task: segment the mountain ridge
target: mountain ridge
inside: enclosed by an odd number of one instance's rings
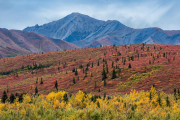
[[[115,45],[132,44],[137,44],[141,43],[156,44],[154,43],[161,44],[174,44],[172,45],[180,44],[180,36],[179,38],[180,30],[163,30],[160,28],[155,27],[139,29],[135,29],[128,27],[124,25],[120,22],[116,20],[109,20],[105,21],[101,20],[98,20],[87,15],[84,15],[80,13],[70,13],[72,14],[66,16],[63,18],[37,27],[37,26],[28,27],[24,29],[24,31],[33,32],[41,34],[48,37],[62,39],[66,41],[74,44],[80,47],[96,47],[100,45],[110,45],[117,44]],[[106,38],[107,43],[103,43],[104,38]],[[51,31],[47,33],[46,35],[46,31]],[[109,39],[112,38],[114,39]]]

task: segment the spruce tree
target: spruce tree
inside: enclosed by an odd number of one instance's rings
[[[106,65],[106,72],[108,73],[109,72],[108,69],[108,65]]]
[[[104,93],[104,101],[106,97],[106,93]]]
[[[23,93],[18,96],[19,97],[18,100],[21,104],[23,101]]]
[[[75,74],[76,75],[78,75],[77,69],[76,67]]]
[[[131,65],[130,62],[128,68],[131,68]]]
[[[35,95],[38,94],[38,89],[36,85],[35,91]]]
[[[105,78],[104,80],[104,86],[106,86],[107,85],[106,80]]]
[[[126,59],[124,59],[123,64],[124,65],[125,65]]]
[[[114,61],[112,61],[112,69],[114,66]]]
[[[165,57],[165,51],[163,54],[163,57]]]
[[[103,74],[102,80],[105,80],[107,78],[106,73],[104,67],[103,69],[102,76]]]
[[[10,103],[14,103],[15,98],[16,99],[13,93],[12,95],[11,93],[10,98]]]
[[[176,96],[176,89],[174,87],[174,96]]]
[[[1,101],[2,103],[6,103],[5,102],[8,98],[6,91],[4,91],[2,96]]]
[[[95,83],[95,87],[94,87],[96,90],[96,80]]]
[[[98,100],[97,105],[100,109],[100,104]]]
[[[120,77],[121,69],[120,67],[118,70],[118,77]]]
[[[75,83],[75,78],[73,76],[73,82],[75,85],[76,81]]]
[[[63,97],[64,100],[67,104],[68,100],[68,96],[66,92]]]
[[[40,84],[43,84],[42,77],[41,80]]]
[[[105,60],[105,64],[107,64],[107,60]]]
[[[115,79],[117,77],[116,74],[115,68],[113,68],[112,77],[111,79]]]
[[[159,93],[158,96],[157,101],[160,106],[162,105],[162,101]]]
[[[166,98],[166,106],[169,107],[170,107],[170,102],[168,96]]]
[[[98,67],[99,65],[99,59],[97,65]]]
[[[152,100],[152,93],[150,91],[149,99]]]
[[[56,79],[55,86],[55,87],[58,92],[58,84]]]

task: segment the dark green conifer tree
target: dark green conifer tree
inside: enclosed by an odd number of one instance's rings
[[[103,74],[102,80],[105,80],[107,78],[106,73],[104,67],[103,69],[102,76]]]
[[[97,65],[98,67],[99,65],[99,59]]]
[[[63,97],[64,100],[67,104],[68,100],[68,96],[66,92]]]
[[[152,100],[152,93],[150,91],[149,99]]]
[[[112,61],[112,69],[114,66],[114,61]]]
[[[174,87],[174,96],[176,96],[176,89]]]
[[[55,87],[58,92],[58,84],[56,79],[55,86]]]
[[[42,77],[41,80],[40,84],[43,84]]]
[[[78,75],[78,72],[76,67],[75,74],[76,75]]]
[[[75,85],[76,81],[75,83],[75,78],[73,76],[73,82]]]
[[[106,86],[107,85],[106,80],[105,78],[104,80],[104,86]]]
[[[113,68],[112,77],[111,79],[115,79],[117,77],[116,74],[115,68]]]
[[[13,93],[12,95],[11,93],[10,98],[10,103],[14,103],[15,98],[16,99]]]
[[[96,80],[95,83],[95,87],[94,87],[96,90]]]
[[[106,72],[108,73],[109,72],[108,69],[108,65],[106,65]]]
[[[131,65],[130,62],[128,68],[131,68]]]
[[[8,98],[6,91],[4,91],[2,97],[1,98],[1,102],[4,103],[5,103],[5,102]]]
[[[36,85],[35,91],[35,95],[38,94],[38,89]]]
[[[157,101],[160,106],[162,105],[162,101],[159,93],[158,96]]]
[[[170,102],[168,96],[166,98],[166,106],[169,107],[170,107]]]

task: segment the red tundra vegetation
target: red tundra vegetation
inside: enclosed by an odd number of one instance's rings
[[[58,84],[58,90],[65,90],[70,94],[77,93],[79,90],[98,95],[102,95],[105,93],[108,95],[129,93],[132,89],[136,89],[138,91],[145,90],[150,90],[151,86],[155,84],[157,91],[163,91],[167,93],[173,93],[174,88],[178,89],[180,85],[180,45],[161,45],[137,44],[132,45],[108,46],[103,47],[93,48],[78,49],[62,51],[43,53],[34,54],[22,56],[8,58],[4,58],[0,59],[0,96],[2,96],[3,90],[7,91],[8,95],[13,94],[27,93],[34,96],[36,86],[38,89],[38,94],[47,94],[53,91],[57,90],[55,87],[56,80]]]

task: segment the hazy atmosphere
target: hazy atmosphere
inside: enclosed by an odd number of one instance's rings
[[[176,0],[153,0],[155,1],[149,0],[0,0],[0,28],[15,29],[22,30],[28,26],[32,26],[36,24],[42,25],[42,24],[57,20],[58,20],[73,12],[77,12],[88,15],[97,19],[104,20],[117,20],[129,27],[136,28],[159,27],[165,30],[180,30],[180,23],[179,25],[180,14],[176,14],[180,11],[180,1]]]

